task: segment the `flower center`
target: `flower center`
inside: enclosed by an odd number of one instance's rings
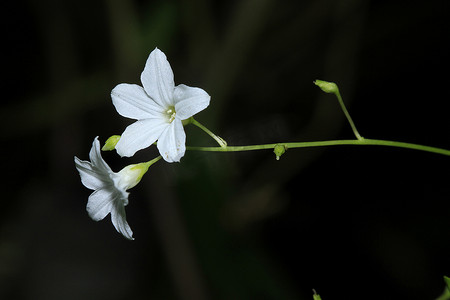
[[[170,123],[175,119],[176,113],[175,108],[174,106],[170,106],[167,110],[166,113],[168,120],[169,124]]]

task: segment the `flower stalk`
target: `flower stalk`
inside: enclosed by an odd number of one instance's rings
[[[213,133],[207,128],[192,117],[191,117],[189,123],[194,125],[200,128],[201,129],[211,137],[219,144],[221,148],[225,148],[227,147],[227,143],[225,140],[218,136]]]
[[[363,140],[364,139],[359,133],[346,107],[340,94],[338,86],[333,82],[328,82],[320,80],[315,80],[314,83],[315,84],[319,87],[325,92],[334,94],[337,98],[342,110],[348,121],[356,138],[359,140]]]

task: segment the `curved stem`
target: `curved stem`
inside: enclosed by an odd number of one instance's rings
[[[226,147],[227,145],[226,141],[224,140],[220,137],[216,135],[207,128],[192,117],[190,119],[189,117],[189,122],[194,125],[200,128],[201,129],[211,137],[222,147]]]
[[[222,152],[229,152],[248,151],[268,149],[272,149],[277,145],[282,145],[286,147],[286,149],[298,148],[317,147],[335,146],[344,145],[361,145],[384,146],[417,150],[433,153],[450,156],[450,150],[434,147],[421,145],[417,144],[393,141],[373,139],[358,139],[356,140],[333,140],[325,141],[303,142],[282,143],[266,144],[258,145],[236,146],[214,147],[205,147],[187,146],[186,149],[193,151]]]
[[[350,125],[355,136],[358,140],[363,140],[363,138],[359,133],[349,113],[348,112],[341,96],[338,88],[336,88],[335,94],[342,109]]]

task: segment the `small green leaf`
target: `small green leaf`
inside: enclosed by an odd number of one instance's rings
[[[444,276],[444,280],[447,286],[447,288],[449,291],[450,293],[450,278],[446,276]]]

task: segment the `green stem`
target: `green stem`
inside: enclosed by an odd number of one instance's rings
[[[316,85],[323,91],[326,93],[330,93],[335,95],[336,96],[341,107],[352,129],[355,136],[358,140],[362,140],[364,139],[359,133],[357,130],[355,125],[350,115],[347,110],[342,98],[340,94],[338,86],[333,82],[329,82],[321,80],[315,80],[314,83]]]
[[[354,134],[358,140],[362,140],[364,139],[359,133],[349,113],[348,112],[341,96],[338,88],[336,88],[335,94],[344,113],[352,129]]]
[[[356,140],[332,140],[326,141],[304,142],[280,143],[256,145],[238,146],[212,147],[205,147],[187,146],[186,149],[193,151],[222,152],[252,151],[254,150],[273,149],[277,145],[282,145],[287,149],[297,148],[318,147],[345,145],[363,145],[384,146],[402,148],[417,150],[433,153],[450,156],[450,150],[410,143],[401,142],[385,140],[368,139]]]
[[[191,123],[198,127],[208,134],[210,136],[219,144],[221,148],[226,147],[227,147],[227,145],[226,141],[221,138],[213,133],[207,128],[200,123],[192,117],[189,119],[189,123]]]

